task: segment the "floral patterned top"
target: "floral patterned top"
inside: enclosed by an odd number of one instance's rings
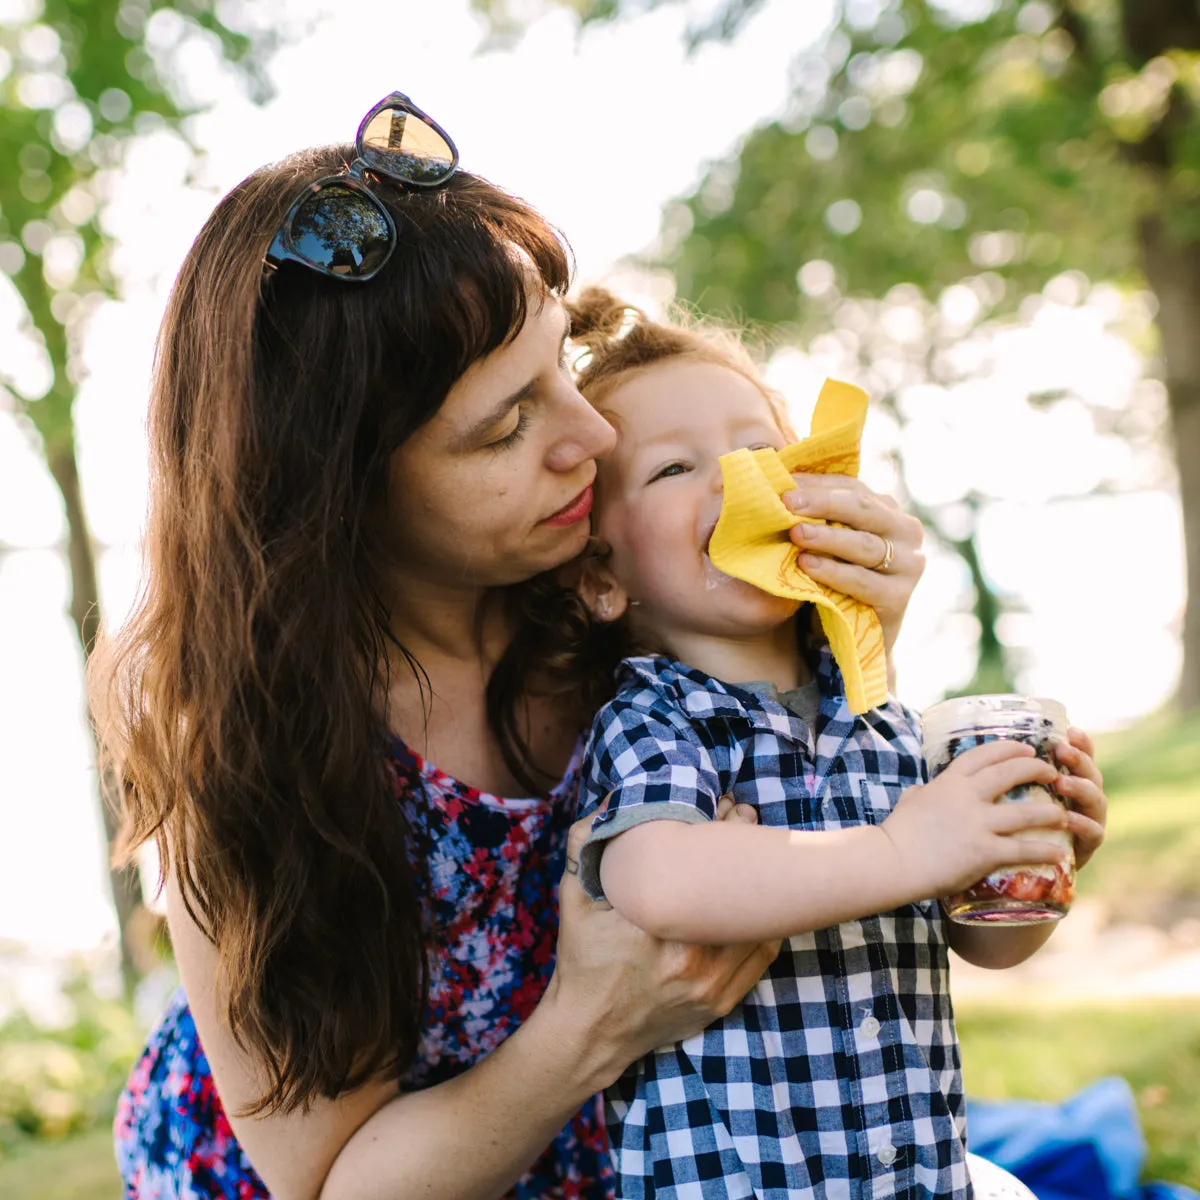
[[[401,1085],[415,1090],[448,1080],[494,1050],[533,1011],[552,974],[557,930],[557,883],[563,871],[567,832],[575,809],[579,767],[578,748],[562,781],[545,798],[507,799],[478,791],[448,776],[397,742],[390,757],[396,797],[411,824],[414,856],[428,865],[428,890],[422,899],[439,937],[431,955],[430,996],[418,1057]],[[114,1127],[117,1156],[127,1200],[269,1200],[269,1193],[238,1144],[217,1093],[186,999],[179,991],[154,1029],[120,1099]],[[574,1117],[507,1195],[513,1200],[608,1200],[614,1192],[602,1114],[594,1101]]]

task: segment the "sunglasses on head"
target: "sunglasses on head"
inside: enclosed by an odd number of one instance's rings
[[[297,262],[325,276],[348,282],[366,282],[378,274],[393,253],[399,237],[390,210],[370,191],[368,171],[416,189],[433,189],[443,186],[457,170],[458,152],[448,135],[406,96],[396,91],[375,105],[362,120],[356,133],[356,156],[343,174],[326,177],[306,186],[291,204],[264,257],[264,274],[269,277],[285,262]]]

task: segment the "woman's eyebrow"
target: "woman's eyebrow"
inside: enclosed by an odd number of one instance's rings
[[[515,392],[498,402],[486,415],[476,422],[454,440],[454,448],[459,450],[470,448],[506,415],[515,406],[528,397],[535,387],[536,380],[530,380]]]
[[[500,401],[484,416],[454,441],[454,448],[460,450],[468,448],[484,435],[516,405],[528,397],[536,386],[537,378],[535,377],[508,396]],[[559,343],[560,354],[570,334],[570,324],[568,315],[564,306],[559,306],[564,328]]]

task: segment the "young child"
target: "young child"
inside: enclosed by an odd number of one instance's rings
[[[1045,927],[979,929],[946,923],[935,901],[1003,865],[1057,858],[1053,843],[1009,838],[1015,832],[1068,825],[1083,861],[1103,839],[1104,798],[1086,734],[1072,730],[1060,787],[1077,811],[1068,815],[1048,801],[999,806],[992,801],[1016,785],[1057,780],[1055,768],[1016,743],[992,743],[964,753],[928,784],[914,716],[893,699],[856,717],[847,706],[840,670],[813,630],[811,611],[717,572],[705,552],[723,503],[719,457],[740,448],[783,447],[794,440],[777,402],[734,339],[653,322],[595,289],[578,304],[571,336],[588,350],[579,386],[619,431],[617,450],[599,466],[593,520],[599,551],[584,564],[578,590],[594,619],[607,624],[614,661],[623,652],[614,697],[598,713],[586,747],[581,802],[584,813],[605,802],[578,864],[583,886],[654,936],[706,944],[785,938],[778,959],[739,1007],[692,1040],[663,1047],[628,1071],[606,1095],[619,1198],[970,1197],[960,1061],[948,987],[948,945],[976,964],[1007,967],[1028,957],[1049,935]],[[759,825],[713,820],[725,796],[756,807]]]

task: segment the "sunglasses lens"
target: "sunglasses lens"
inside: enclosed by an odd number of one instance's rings
[[[362,156],[369,166],[403,181],[431,185],[443,182],[454,170],[455,156],[451,147],[442,135],[419,117],[400,108],[389,108],[378,113],[367,125],[362,137]]]
[[[358,277],[372,274],[386,259],[392,243],[392,234],[384,214],[371,199],[354,190],[333,183],[323,187],[301,205],[292,220],[290,232],[293,249],[308,262],[339,276]]]

